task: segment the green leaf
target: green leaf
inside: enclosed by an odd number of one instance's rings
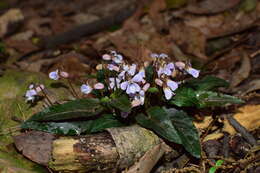
[[[193,107],[202,108],[216,106],[226,106],[224,105],[228,103],[235,104],[239,104],[243,103],[243,101],[233,96],[222,94],[216,92],[206,91],[196,91],[190,88],[181,88],[176,90],[176,94],[170,102],[170,103],[180,107]]]
[[[123,112],[131,112],[131,103],[127,95],[120,95],[118,96],[117,96],[110,101],[109,104],[111,106],[114,108],[115,108]]]
[[[147,82],[151,83],[153,80],[154,70],[153,72],[154,69],[152,65],[150,65],[146,67],[145,70],[145,74]]]
[[[207,76],[202,79],[193,79],[187,82],[186,84],[191,87],[195,89],[196,90],[207,91],[215,89],[219,87],[228,87],[229,85],[230,84],[226,81],[222,79],[212,76]]]
[[[28,121],[60,121],[64,120],[80,118],[84,118],[94,116],[100,114],[103,110],[103,108],[100,103],[98,99],[89,98],[87,99],[80,99],[72,101],[67,102],[63,104],[59,104],[46,108],[42,111],[33,115],[32,117],[27,120]]]
[[[196,93],[195,92],[192,88],[188,88],[184,87],[185,88],[178,88],[175,92],[175,96],[173,98],[170,102],[170,103],[180,107],[183,107],[196,106],[196,105],[198,101],[196,97]]]
[[[238,104],[245,103],[242,100],[233,96],[218,93],[209,91],[197,91],[196,93],[195,91],[196,97],[198,101],[196,106],[199,108],[202,108],[214,106],[223,106],[228,103],[233,104]]]
[[[209,170],[209,173],[215,173],[217,169],[214,165],[213,168],[212,166]]]
[[[23,129],[29,129],[51,133],[61,135],[80,135],[84,130],[85,129],[89,129],[91,124],[91,120],[89,121],[71,122],[43,122],[29,121],[22,124],[21,127]]]
[[[216,164],[214,165],[218,166],[220,166],[225,162],[223,160],[217,160]]]
[[[30,129],[47,132],[60,135],[79,135],[83,133],[93,133],[102,131],[107,128],[124,126],[123,125],[123,124],[118,121],[112,114],[106,114],[94,120],[82,121],[62,122],[43,122],[29,121],[22,124],[21,127],[23,129]]]
[[[193,123],[193,119],[184,112],[183,111],[179,111],[175,109],[171,108],[172,109],[164,109],[167,113],[171,120],[173,125],[177,131],[180,138],[185,149],[192,155],[197,158],[200,158],[201,150],[199,135],[197,130]]]
[[[89,133],[93,133],[102,131],[107,128],[116,127],[120,127],[125,125],[123,124],[118,120],[117,120],[115,116],[111,114],[106,114],[101,117],[95,120],[92,120],[92,122],[90,128],[87,132]]]
[[[180,144],[182,143],[180,138],[177,132],[170,119],[168,114],[164,109],[157,106],[155,107],[149,108],[147,111],[148,116],[146,116],[143,114],[138,114],[136,117],[136,119],[137,123],[146,128],[150,129],[154,131],[161,136],[170,141],[175,143]]]

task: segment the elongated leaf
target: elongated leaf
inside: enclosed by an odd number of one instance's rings
[[[63,104],[55,105],[47,108],[40,112],[35,114],[30,118],[26,121],[57,121],[80,118],[84,118],[89,117],[100,114],[103,110],[103,108],[100,104],[99,100],[97,99],[90,98],[88,99],[81,99],[67,102]]]
[[[176,94],[170,102],[172,104],[176,105],[180,107],[183,107],[196,106],[196,105],[198,101],[196,97],[196,93],[195,92],[192,88],[188,88],[184,87],[185,88],[180,88],[176,90],[175,94]]]
[[[154,73],[153,69],[154,69],[152,65],[149,65],[149,66],[145,68],[145,71],[146,79],[148,82],[152,82]]]
[[[176,105],[180,107],[193,107],[202,108],[216,106],[226,106],[224,105],[228,103],[235,104],[239,104],[243,103],[243,101],[233,96],[222,94],[216,92],[208,91],[196,91],[190,88],[181,88],[176,91],[176,94],[170,102],[172,104]]]
[[[202,79],[193,79],[187,82],[187,86],[194,88],[196,90],[207,91],[215,89],[219,87],[228,87],[229,85],[230,84],[226,81],[222,79],[212,76],[207,76]]]
[[[200,108],[208,107],[213,106],[223,106],[228,103],[235,104],[240,104],[244,102],[240,99],[233,96],[227,95],[209,91],[197,91],[196,93],[196,97],[199,102],[197,102],[197,107]]]
[[[131,103],[129,99],[126,95],[120,95],[122,96],[118,96],[112,99],[109,104],[111,104],[109,105],[115,108],[118,109],[123,112],[131,112]]]
[[[30,129],[52,133],[62,135],[79,135],[83,133],[93,133],[102,131],[107,128],[124,126],[123,125],[123,124],[116,119],[112,114],[106,114],[94,120],[82,121],[62,122],[41,122],[31,121],[23,123],[21,126],[22,129]]]
[[[193,119],[184,112],[183,111],[179,111],[175,109],[164,109],[168,114],[171,120],[173,125],[177,131],[180,138],[185,149],[192,155],[197,158],[200,158],[201,151],[199,135],[197,130],[195,126],[193,124]]]
[[[154,131],[161,136],[170,141],[179,144],[183,143],[182,142],[178,134],[169,117],[167,113],[164,109],[157,106],[155,107],[153,107],[147,110],[147,114],[150,116],[146,116],[143,114],[138,114],[136,117],[136,119],[137,123],[146,128],[150,129]]]
[[[119,121],[114,115],[110,114],[104,114],[106,115],[101,115],[103,116],[99,118],[92,121],[91,125],[89,130],[85,132],[92,133],[98,132],[102,131],[107,128],[116,127],[120,127],[125,125]]]
[[[22,129],[29,129],[51,133],[61,135],[79,135],[85,131],[85,129],[89,129],[91,124],[91,122],[92,120],[88,121],[64,122],[43,122],[31,121],[23,123],[21,126]]]

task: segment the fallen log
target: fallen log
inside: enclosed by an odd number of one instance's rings
[[[100,172],[104,173],[108,172],[111,173],[116,172],[119,170],[123,170],[131,166],[141,158],[146,152],[163,143],[161,139],[152,132],[139,126],[135,125],[135,126],[116,128],[111,128],[104,132],[95,134],[80,136],[56,136],[45,132],[33,131],[26,132],[14,137],[15,145],[20,152],[26,157],[35,162],[47,166],[55,171],[64,172]],[[163,150],[163,153],[168,152],[169,148]],[[164,154],[160,154],[161,157]],[[155,159],[159,161],[159,158]]]

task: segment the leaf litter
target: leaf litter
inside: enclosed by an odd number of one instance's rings
[[[6,57],[1,63],[0,71],[6,69],[14,69],[47,74],[58,67],[62,67],[72,75],[72,79],[77,83],[82,75],[95,71],[95,67],[101,59],[101,52],[113,49],[120,51],[131,62],[141,62],[147,60],[151,52],[162,52],[174,57],[174,60],[188,60],[200,67],[204,67],[204,73],[217,76],[230,82],[230,87],[220,89],[245,99],[244,105],[239,109],[228,105],[225,110],[211,110],[211,116],[203,116],[202,125],[198,125],[201,135],[205,135],[202,145],[206,142],[217,142],[219,145],[212,145],[213,149],[221,150],[222,146],[231,153],[224,156],[219,152],[216,156],[206,152],[207,156],[201,160],[205,166],[200,169],[196,166],[196,160],[192,157],[184,167],[168,166],[166,161],[156,171],[155,167],[153,172],[163,172],[208,170],[217,159],[221,159],[225,162],[217,168],[220,172],[235,171],[257,171],[260,167],[255,165],[257,151],[251,150],[254,146],[249,146],[249,150],[245,156],[238,155],[242,146],[248,147],[247,142],[242,140],[229,122],[221,117],[226,114],[231,114],[234,119],[257,139],[259,135],[259,77],[258,71],[259,47],[259,26],[260,2],[253,0],[233,0],[228,2],[222,1],[213,1],[205,0],[196,2],[180,1],[176,4],[170,0],[161,0],[149,2],[143,1],[136,5],[137,11],[121,25],[108,27],[98,33],[83,37],[72,43],[60,44],[53,49],[47,50],[41,48],[42,40],[69,30],[77,25],[84,23],[89,23],[102,18],[120,7],[134,3],[134,1],[124,2],[115,0],[105,5],[101,1],[91,2],[79,1],[75,4],[71,3],[67,4],[61,2],[57,5],[43,1],[36,1],[31,0],[20,3],[12,2],[10,10],[6,9],[1,13],[0,21],[1,25],[1,41],[5,46],[4,50],[0,49],[1,53]],[[142,167],[142,163],[155,165],[156,162],[145,162],[151,157],[155,156],[149,152],[161,153],[157,146],[146,154],[132,169],[136,170],[138,166]],[[221,39],[225,39],[217,49],[207,50],[210,43],[215,43]],[[3,170],[21,170],[12,163],[4,166]],[[6,18],[13,10],[18,10],[19,14],[15,17]],[[241,167],[227,167],[230,162],[235,165],[245,164]],[[10,105],[2,104],[5,109],[12,109]],[[27,149],[34,145],[25,142],[21,145],[28,145]],[[229,140],[224,140],[227,132]],[[46,8],[34,8],[40,5]],[[111,32],[111,27],[118,28]],[[172,163],[177,158],[174,158],[168,163]],[[11,117],[5,121],[12,122]],[[14,30],[9,30],[10,24]],[[33,152],[31,157],[36,157]],[[10,144],[4,142],[4,146]],[[0,171],[2,166],[0,161]],[[143,169],[152,169],[148,167]]]

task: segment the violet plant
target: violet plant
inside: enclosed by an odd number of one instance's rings
[[[143,127],[151,130],[166,140],[181,145],[193,156],[199,158],[201,151],[199,136],[198,132],[193,123],[193,118],[185,113],[186,108],[192,107],[197,109],[209,107],[220,106],[227,104],[239,104],[243,101],[233,96],[222,94],[215,91],[219,87],[224,87],[229,86],[227,82],[221,79],[211,76],[207,76],[199,80],[200,71],[192,67],[191,64],[182,62],[172,62],[169,56],[165,54],[151,54],[151,61],[140,64],[130,64],[125,61],[122,55],[114,51],[112,51],[102,56],[104,63],[97,65],[97,72],[93,77],[98,81],[93,84],[89,80],[82,84],[79,89],[82,97],[75,93],[75,89],[71,88],[77,97],[73,100],[62,104],[54,104],[40,112],[35,114],[20,126],[24,129],[30,129],[39,130],[62,135],[76,135],[99,132],[112,127],[119,127],[134,124],[136,123]],[[31,85],[25,95],[28,102],[33,102],[38,94],[44,91],[44,85]],[[49,77],[54,80],[59,80],[69,78],[69,73],[57,69],[49,74]]]

